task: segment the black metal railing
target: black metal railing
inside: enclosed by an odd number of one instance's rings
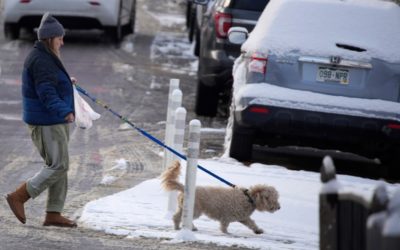
[[[319,199],[320,213],[320,250],[400,250],[400,189],[395,192],[390,199],[384,182],[378,185],[374,192],[372,200],[367,199],[364,195],[351,192],[345,192],[336,178],[336,171],[331,157],[325,157],[323,163],[321,170],[321,180],[323,184]]]

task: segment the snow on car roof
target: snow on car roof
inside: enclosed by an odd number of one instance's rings
[[[300,52],[304,55],[325,56],[334,55],[356,60],[366,61],[373,57],[393,62],[400,62],[400,7],[392,2],[372,0],[271,0],[264,11],[250,37],[242,46],[242,50],[253,54],[255,47],[257,51],[273,53],[279,55],[296,52]],[[338,48],[336,43],[354,46],[365,49],[367,51],[359,52]]]

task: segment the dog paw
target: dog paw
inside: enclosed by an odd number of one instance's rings
[[[262,234],[265,232],[261,229],[258,229],[253,232],[256,234]]]

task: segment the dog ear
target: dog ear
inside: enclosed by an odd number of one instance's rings
[[[180,161],[176,160],[173,162],[172,163],[169,167],[171,169],[181,168],[180,167]]]
[[[255,205],[257,210],[261,210],[259,211],[265,210],[267,200],[263,196],[263,191],[265,190],[266,186],[264,185],[256,185],[250,188],[250,195],[254,201]]]
[[[252,195],[255,202],[256,208],[257,210],[262,211],[272,211],[276,210],[276,207],[279,207],[278,197],[278,193],[275,188],[270,186],[264,185],[257,185],[253,187],[252,191]]]

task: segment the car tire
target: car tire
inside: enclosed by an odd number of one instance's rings
[[[130,34],[134,34],[135,30],[136,11],[136,1],[133,1],[132,5],[133,4],[130,15],[130,19],[129,23],[123,26],[122,29],[122,35],[124,36]]]
[[[14,23],[7,23],[4,25],[4,29],[5,37],[8,39],[14,40],[19,38],[20,32],[21,27],[18,24]]]
[[[195,37],[194,53],[194,55],[198,57],[200,53],[200,29],[198,28],[196,28]]]
[[[122,38],[122,31],[121,26],[116,26],[118,27],[109,28],[107,31],[108,36],[112,43],[119,44],[121,42]]]
[[[194,32],[196,25],[195,27],[196,18],[196,14],[195,7],[193,10],[193,7],[191,11],[190,11],[188,23],[188,39],[190,43],[193,42]]]
[[[117,44],[117,45],[121,42],[122,38],[122,29],[121,20],[122,4],[120,0],[118,14],[118,18],[116,26],[108,28],[106,31],[108,36],[111,40],[112,42]]]
[[[381,158],[382,163],[386,168],[386,174],[388,179],[394,179],[399,180],[400,178],[400,157],[399,159],[400,152],[400,148],[392,150],[387,154],[385,155]]]
[[[240,127],[235,121],[232,130],[232,134],[229,152],[229,156],[239,161],[250,161],[252,157],[252,149],[254,137],[254,132],[252,129]]]
[[[190,1],[186,1],[186,16],[185,14],[186,18],[186,27],[189,28],[190,20],[191,11],[192,7],[192,2]]]
[[[197,115],[204,116],[212,117],[216,116],[217,112],[218,102],[218,89],[214,86],[208,86],[204,84],[201,80],[198,80],[197,89],[197,91],[195,103],[195,111]]]

